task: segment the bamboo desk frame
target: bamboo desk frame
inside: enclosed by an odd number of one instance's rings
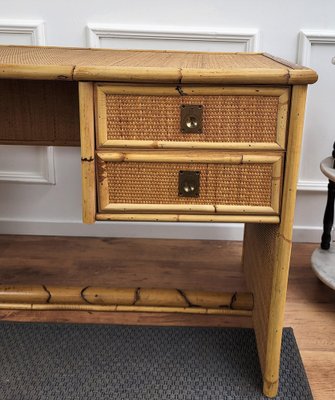
[[[292,232],[307,86],[318,79],[314,71],[265,54],[257,53],[210,53],[155,51],[132,51],[0,46],[0,87],[6,99],[0,106],[0,143],[13,144],[79,145],[79,121],[81,141],[83,202],[83,221],[91,223],[98,218],[102,220],[112,219],[178,221],[224,221],[245,223],[243,269],[250,293],[211,293],[190,291],[135,288],[124,289],[112,288],[76,288],[35,286],[33,287],[0,285],[0,308],[4,309],[126,311],[177,312],[252,316],[263,377],[263,390],[265,395],[272,397],[276,395],[278,388],[280,353],[285,302],[291,250]],[[203,85],[211,86],[213,91],[229,90],[237,95],[243,88],[252,92],[256,86],[275,93],[284,93],[282,88],[289,88],[289,99],[285,99],[288,110],[288,123],[273,150],[285,155],[285,166],[282,173],[281,204],[276,202],[272,211],[278,211],[277,215],[263,215],[251,210],[249,214],[243,214],[243,209],[235,208],[233,213],[226,208],[221,209],[221,215],[196,215],[135,213],[125,215],[116,214],[114,218],[96,212],[95,160],[96,156],[94,98],[94,82],[103,82],[162,85],[184,96],[189,84],[195,86],[200,93],[204,93]],[[213,161],[213,147],[216,151],[244,149],[245,143],[229,144],[209,144],[207,153],[203,151],[209,161]],[[262,153],[270,146],[265,143],[250,144],[250,148]],[[123,153],[104,156],[108,159],[122,156],[136,158],[131,151],[127,156]],[[132,146],[146,147],[145,143],[133,141]],[[183,142],[179,147],[187,150],[191,143]],[[109,145],[120,147],[120,143],[112,141]],[[152,147],[165,144],[151,142]],[[200,144],[191,147],[196,151]],[[223,158],[216,153],[217,161]],[[154,158],[159,153],[151,153]]]

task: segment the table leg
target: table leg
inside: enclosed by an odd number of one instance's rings
[[[245,229],[243,260],[244,273],[249,289],[254,294],[253,324],[255,332],[259,359],[263,377],[263,391],[266,396],[273,397],[277,395],[279,380],[279,373],[282,332],[290,258],[291,246],[291,240],[281,235],[281,225],[257,224],[246,224]]]
[[[335,182],[329,180],[328,189],[328,194],[326,207],[323,222],[323,232],[321,242],[321,247],[323,250],[327,250],[330,248],[331,236],[331,231],[333,226],[334,220],[334,214],[335,192]]]

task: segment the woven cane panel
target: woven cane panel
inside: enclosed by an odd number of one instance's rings
[[[272,164],[249,164],[247,165],[228,166],[216,165],[211,166],[216,169],[216,204],[248,205],[261,206],[271,206],[271,202],[272,188],[271,184],[272,180]]]
[[[188,96],[182,97],[166,96],[106,95],[107,129],[107,140],[147,140],[170,141],[237,142],[275,142],[277,134],[277,118],[279,101],[278,97],[266,96]],[[180,129],[180,108],[181,104],[203,104],[203,134],[183,134]]]
[[[104,175],[108,181],[109,203],[156,204],[178,204],[231,205],[271,206],[271,195],[272,165],[267,164],[223,165],[214,164],[160,163],[148,163],[126,162],[120,163],[106,162],[104,166]],[[199,197],[190,198],[178,196],[179,170],[200,171],[200,193]]]
[[[64,48],[16,46],[0,46],[0,56],[1,64],[14,65],[49,65],[98,66],[155,67],[194,68],[201,69],[212,68],[216,69],[255,68],[279,69],[288,70],[283,65],[261,54],[212,53],[156,51],[116,50],[96,49]]]

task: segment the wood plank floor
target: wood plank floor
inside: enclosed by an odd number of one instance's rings
[[[33,284],[83,286],[107,286],[176,287],[186,289],[217,290],[246,290],[240,265],[242,246],[240,242],[209,241],[197,240],[165,240],[98,238],[43,237],[35,236],[7,236],[0,236],[0,282],[8,284]],[[329,400],[335,398],[335,292],[324,285],[315,277],[310,267],[310,257],[317,245],[309,244],[295,244],[293,248],[286,312],[285,325],[293,327],[312,389],[315,400]],[[191,315],[143,314],[44,311],[40,312],[18,311],[0,311],[0,319],[5,320],[28,321],[87,322],[96,323],[145,324],[211,326],[236,326],[251,327],[250,318]]]

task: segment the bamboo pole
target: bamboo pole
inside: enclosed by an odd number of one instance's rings
[[[280,213],[281,197],[281,193],[283,181],[283,159],[279,159],[278,161],[273,164],[272,179],[272,187],[271,204],[275,213]]]
[[[259,86],[249,87],[234,87],[226,86],[228,87],[216,86],[200,86],[183,85],[182,90],[183,94],[191,96],[205,96],[209,95],[218,96],[267,96],[280,97],[286,94],[285,99],[288,99],[289,89],[287,88],[272,88]],[[106,83],[100,83],[96,85],[98,92],[110,95],[118,94],[119,95],[130,95],[153,96],[180,96],[179,87],[148,84],[143,85],[112,83],[114,84]],[[100,100],[104,100],[102,96]]]
[[[143,288],[73,287],[45,286],[12,286],[0,285],[0,309],[23,309],[46,310],[54,309],[71,310],[118,311],[149,312],[171,312],[232,315],[251,315],[253,307],[253,297],[251,293],[226,292],[210,292],[175,289]]]
[[[197,163],[209,163],[232,164],[259,163],[274,163],[281,159],[281,153],[245,154],[237,152],[228,152],[224,153],[215,151],[203,151],[199,152],[189,151],[187,153],[179,151],[147,151],[143,150],[141,151],[127,151],[117,152],[113,151],[97,152],[97,156],[102,160],[106,162],[161,162],[174,163],[178,162]]]
[[[94,156],[94,151],[95,147],[94,140],[94,117],[93,84],[91,83],[79,82],[79,96],[80,118],[81,151],[82,181],[82,217],[84,223],[95,223],[96,205],[95,171]]]
[[[288,121],[288,117],[290,98],[291,93],[290,89],[287,89],[280,97],[279,95],[279,100],[277,120],[277,142],[280,147],[284,149],[286,148],[286,141]]]
[[[125,82],[147,82],[172,83],[223,84],[246,84],[250,85],[265,84],[301,84],[314,83],[317,79],[315,72],[311,70],[291,70],[287,68],[241,68],[229,69],[221,68],[217,69],[211,68],[202,69],[200,73],[199,68],[150,67],[132,66],[119,67],[115,66],[83,66],[79,65],[75,67],[73,75],[74,80],[83,81],[102,81]]]
[[[74,66],[48,65],[26,65],[23,64],[19,65],[1,65],[0,72],[0,79],[18,79],[41,80],[56,80],[73,81],[73,74]]]
[[[215,84],[288,84],[288,70],[283,68],[278,69],[256,68],[250,68],[218,69],[206,69],[205,73],[199,74],[199,69],[195,68],[182,69],[182,74],[181,83],[192,83]]]
[[[16,303],[17,304],[0,303],[0,310],[20,310],[43,311],[80,311],[103,312],[137,312],[160,313],[198,314],[215,315],[238,316],[243,316],[252,317],[252,311],[244,310],[222,309],[196,308],[165,307],[139,306],[113,306],[87,305],[83,304],[79,305],[73,304],[38,304]]]
[[[164,212],[169,213],[178,211],[181,212],[205,214],[208,213],[214,213],[221,214],[219,213],[238,214],[273,214],[279,211],[274,211],[274,208],[269,206],[250,206],[228,205],[196,205],[174,204],[142,204],[120,203],[113,204],[107,204],[103,209],[104,212],[114,212],[112,213],[127,212]]]
[[[100,221],[142,221],[165,222],[210,222],[217,223],[221,222],[242,223],[261,223],[278,224],[280,221],[280,217],[276,215],[249,215],[245,214],[233,215],[207,215],[197,214],[195,215],[189,214],[127,214],[98,213],[95,218]]]
[[[215,205],[202,205],[168,204],[140,204],[122,203],[112,204],[108,203],[103,209],[104,212],[177,212],[182,212],[205,213],[216,213]]]
[[[232,155],[213,153],[209,154],[207,153],[177,152],[147,152],[143,151],[141,152],[107,152],[109,153],[98,152],[96,155],[104,161],[111,162],[168,162],[172,163],[176,162],[199,163],[221,163],[238,164],[242,163],[242,155]]]
[[[28,298],[30,303],[48,303],[50,296],[50,294],[46,288],[42,285],[26,286],[28,285],[0,285],[0,302],[5,302],[10,304],[15,303],[24,303]]]
[[[139,66],[135,67],[97,66],[92,65],[90,66],[77,66],[74,71],[74,79],[80,81],[114,81],[125,82],[123,81],[132,82],[145,82],[156,81],[170,83],[178,83],[180,80],[180,68],[167,67],[163,68],[155,67],[143,67]]]
[[[203,149],[208,150],[212,149],[233,150],[263,150],[267,151],[272,150],[280,150],[284,148],[284,145],[272,142],[205,142],[200,140],[196,142],[194,141],[165,141],[143,140],[123,140],[119,139],[115,140],[105,140],[106,136],[101,135],[99,146],[103,148],[111,147],[120,148],[138,148],[161,149],[174,149],[178,148],[183,149]],[[282,142],[281,138],[279,142]]]
[[[107,113],[106,94],[103,87],[98,84],[94,84],[95,107],[95,118],[97,133],[96,140],[97,138],[97,148],[104,146],[107,139]]]

